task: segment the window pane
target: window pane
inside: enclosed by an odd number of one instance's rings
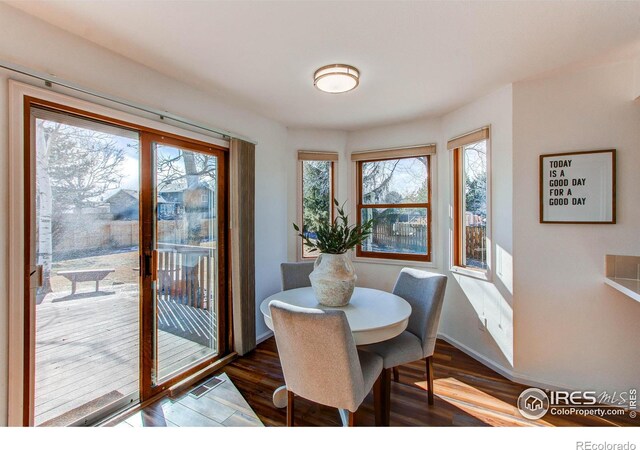
[[[35,240],[37,264],[43,267],[43,283],[35,293],[35,361],[33,411],[35,425],[65,426],[77,422],[110,403],[138,397],[139,372],[140,296],[139,260],[140,256],[139,229],[140,150],[138,133],[75,117],[34,108],[35,178]]]
[[[218,344],[218,272],[219,262],[217,202],[218,160],[216,156],[162,144],[155,144],[157,164],[156,171],[156,197],[157,280],[155,284],[156,306],[155,344],[157,367],[157,377],[154,382],[159,383],[176,374],[189,369],[204,359],[216,356],[220,350]]]
[[[427,183],[428,163],[428,158],[426,157],[406,158],[362,163],[362,198],[363,204],[391,204],[414,203],[428,203]]]
[[[369,252],[414,254],[426,255],[428,251],[427,246],[428,239],[427,220],[427,208],[362,208],[362,223],[373,218],[375,221],[372,235],[362,244],[362,251]]]
[[[304,233],[313,241],[315,237],[315,231],[319,223],[331,221],[331,173],[332,161],[316,161],[304,160],[302,163],[302,176],[303,194],[302,205],[303,221],[302,225]],[[317,252],[310,252],[306,246],[303,246],[303,257],[310,257],[317,256]]]
[[[487,210],[487,140],[463,146],[464,194],[464,220],[463,224],[464,240],[464,262],[466,266],[482,269],[487,269],[486,236]]]

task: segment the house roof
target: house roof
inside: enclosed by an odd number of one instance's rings
[[[116,196],[122,193],[123,193],[130,196],[131,197],[136,200],[139,200],[139,192],[135,190],[127,189],[121,189],[116,192],[107,198],[105,201],[108,202]]]

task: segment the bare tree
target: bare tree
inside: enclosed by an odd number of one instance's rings
[[[51,292],[51,274],[53,254],[53,238],[63,213],[89,206],[99,201],[101,195],[119,185],[121,180],[120,165],[124,158],[124,151],[109,135],[56,122],[36,119],[36,203],[38,223],[38,245],[37,264],[43,266],[43,285],[38,291],[38,298]]]
[[[106,192],[119,186],[122,179],[120,167],[124,159],[124,149],[110,135],[72,126],[63,125],[54,131],[48,130],[50,143],[49,158],[49,175],[51,179],[52,189],[58,211],[79,210],[83,207],[91,206],[100,201],[100,196]]]

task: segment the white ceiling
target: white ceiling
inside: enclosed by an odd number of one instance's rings
[[[11,5],[140,63],[290,126],[350,130],[446,113],[505,84],[625,48],[635,48],[640,42],[640,2],[322,2],[102,1],[10,1]],[[361,70],[361,85],[352,92],[336,95],[322,93],[313,87],[312,76],[317,67],[336,62],[354,65]]]

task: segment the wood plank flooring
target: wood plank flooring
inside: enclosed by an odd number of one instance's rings
[[[425,384],[425,367],[423,362],[414,363],[400,367],[400,383],[391,382],[391,426],[636,426],[640,425],[640,419],[632,419],[628,416],[603,419],[591,416],[584,417],[575,415],[559,417],[548,414],[541,420],[533,421],[525,419],[517,412],[516,399],[527,386],[511,382],[444,341],[438,340],[433,361],[435,404],[428,406]],[[276,409],[272,402],[272,392],[284,383],[274,338],[270,338],[258,346],[256,350],[226,366],[224,370],[264,424],[268,426],[285,426],[286,409]],[[296,426],[341,426],[337,410],[313,403],[301,398],[296,398]],[[373,399],[371,393],[359,409],[356,420],[358,425],[374,426]]]
[[[72,296],[63,293],[47,296],[43,302],[36,307],[36,346],[35,423],[61,425],[79,418],[88,403],[117,399],[137,393],[139,386],[139,299],[136,285],[128,284],[117,286],[109,286],[107,291],[93,292],[91,288],[86,288]],[[167,375],[175,370],[212,353],[211,349],[191,340],[160,330],[158,334],[160,375]],[[65,413],[69,413],[60,420],[53,420]]]

